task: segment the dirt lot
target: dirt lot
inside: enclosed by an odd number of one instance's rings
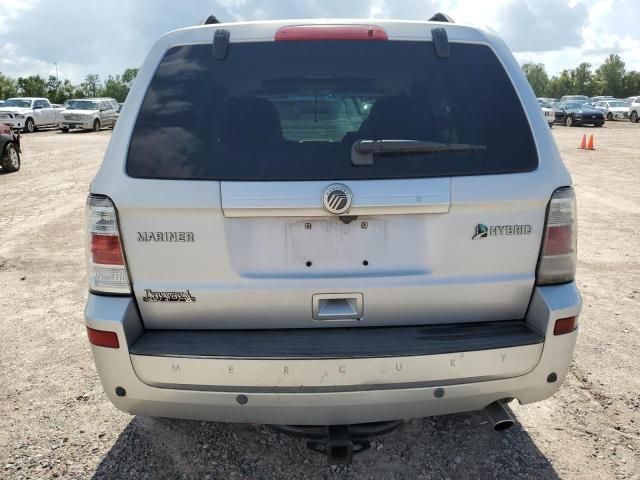
[[[543,403],[526,406],[511,405],[519,423],[502,435],[490,430],[482,413],[415,420],[381,440],[346,470],[327,467],[323,458],[306,451],[303,441],[282,436],[262,427],[139,418],[119,412],[107,401],[98,380],[86,340],[82,311],[85,300],[83,237],[83,208],[90,181],[99,164],[111,132],[62,134],[52,130],[24,136],[23,168],[16,174],[0,174],[0,397],[0,479],[63,478],[231,478],[396,478],[419,479],[460,478],[640,478],[640,228],[640,125],[610,122],[603,129],[554,127],[553,133],[574,176],[580,208],[580,256],[578,279],[585,302],[575,360],[562,391]],[[595,134],[596,151],[583,151],[576,148],[583,133]]]

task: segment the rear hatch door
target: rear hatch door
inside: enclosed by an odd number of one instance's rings
[[[305,41],[232,43],[225,59],[216,61],[209,45],[189,45],[170,48],[157,69],[140,110],[128,151],[127,170],[136,193],[117,203],[133,289],[147,328],[215,329],[220,328],[302,328],[443,323],[517,319],[524,317],[533,286],[548,194],[544,177],[536,171],[539,161],[529,122],[512,84],[492,50],[484,45],[450,43],[450,58],[438,58],[430,41],[313,40]],[[354,165],[352,151],[356,142],[382,140],[479,146],[483,148],[375,152],[369,165]],[[350,205],[341,212],[346,197]]]

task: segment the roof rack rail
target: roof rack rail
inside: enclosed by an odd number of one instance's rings
[[[201,25],[206,25],[217,24],[221,23],[217,18],[217,17],[213,15],[210,15],[204,19],[200,24]]]
[[[442,22],[451,23],[455,23],[455,22],[452,17],[446,14],[439,12],[435,14],[430,18],[429,17],[429,21]]]

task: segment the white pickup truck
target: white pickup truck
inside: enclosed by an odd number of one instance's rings
[[[53,108],[48,99],[35,97],[20,97],[7,99],[0,108],[0,123],[5,123],[10,125],[15,129],[19,129],[27,133],[33,133],[38,127],[51,126],[57,126],[61,118],[61,109]]]

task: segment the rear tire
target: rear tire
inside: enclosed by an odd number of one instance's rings
[[[607,115],[606,119],[609,121],[612,121],[613,119],[613,114],[609,112]]]
[[[1,158],[1,165],[3,170],[10,173],[18,171],[20,168],[20,156],[18,151],[14,144],[8,143],[5,147],[4,151]]]
[[[93,131],[96,132],[100,131],[101,125],[99,120],[97,119],[96,119],[93,124]]]
[[[553,123],[548,123],[549,127],[549,128],[553,128]]]
[[[27,118],[25,122],[25,124],[24,129],[25,133],[33,133],[35,130],[35,124],[33,119],[31,118]]]
[[[638,123],[639,120],[638,113],[637,111],[632,111],[630,115],[630,121],[633,123]]]
[[[67,133],[69,132],[69,128],[68,127],[64,127],[61,129],[63,133]]]
[[[603,125],[603,123],[597,123],[593,125],[596,127],[602,127]]]
[[[573,117],[569,115],[570,116],[567,116],[565,120],[565,124],[567,127],[571,127],[575,125],[574,124]]]

